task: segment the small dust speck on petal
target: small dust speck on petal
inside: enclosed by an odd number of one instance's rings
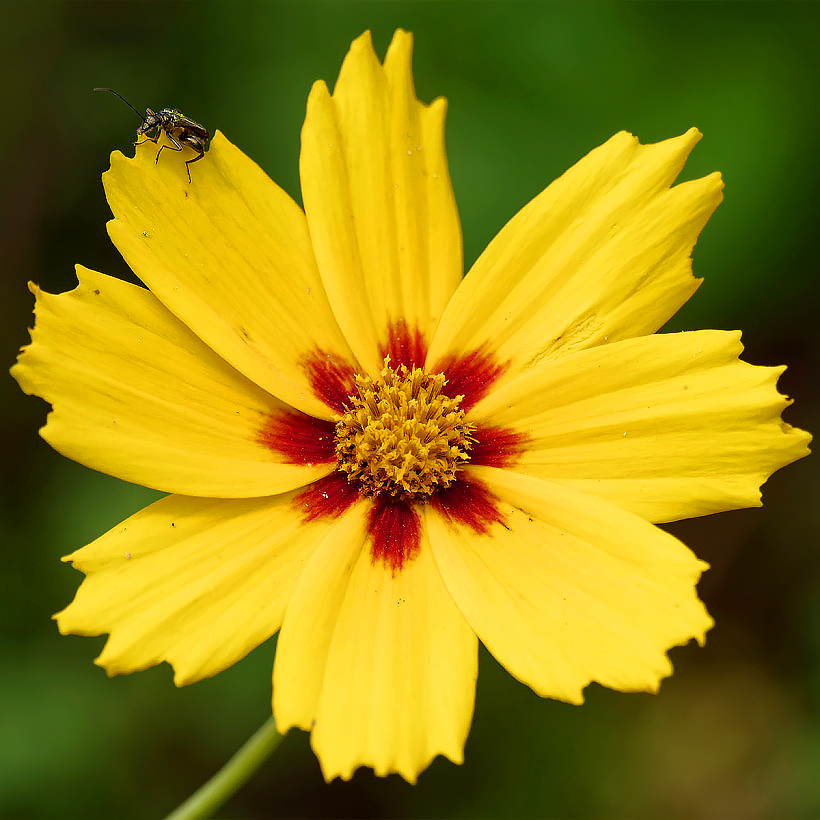
[[[131,558],[132,557],[130,552],[125,552],[124,556],[126,560],[130,560]]]

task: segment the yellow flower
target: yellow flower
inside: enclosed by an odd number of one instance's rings
[[[73,603],[56,616],[61,633],[111,634],[97,663],[114,675],[169,662],[180,685],[219,673],[279,630],[273,677],[273,710],[279,730],[307,729],[326,778],[349,777],[361,764],[414,781],[437,753],[460,763],[473,709],[479,638],[509,672],[544,696],[579,704],[591,680],[622,691],[654,691],[671,670],[667,649],[703,637],[712,623],[694,588],[705,564],[655,523],[759,504],[759,486],[774,470],[806,454],[809,436],[780,421],[788,402],[774,386],[781,370],[739,362],[739,333],[711,330],[653,335],[696,290],[689,253],[722,194],[719,174],[672,186],[699,132],[645,146],[621,132],[590,153],[515,216],[462,279],[461,235],[443,147],[444,99],[422,106],[413,91],[410,34],[398,31],[381,66],[366,34],[352,44],[332,96],[320,81],[309,94],[300,161],[304,211],[218,131],[188,183],[184,155],[140,145],[133,160],[115,152],[103,182],[113,212],[109,236],[147,290],[78,266],[79,288],[56,297],[36,289],[36,327],[13,372],[23,388],[54,405],[41,435],[58,451],[93,468],[170,494],[67,558],[86,575]]]

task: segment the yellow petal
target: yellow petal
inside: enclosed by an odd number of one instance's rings
[[[411,68],[412,36],[397,30],[382,66],[374,53],[368,32],[354,41],[345,60],[332,96],[323,82],[316,83],[311,91],[303,130],[300,169],[304,205],[319,268],[337,319],[360,362],[373,373],[379,372],[384,354],[390,353],[394,362],[422,365],[425,349],[448,301],[462,276],[461,234],[444,151],[443,128],[446,103],[442,98],[425,107],[415,97]]]
[[[299,580],[288,607],[278,643],[274,671],[274,712],[280,732],[294,726],[312,730],[312,743],[326,779],[351,777],[357,767],[368,764],[380,775],[396,771],[411,783],[438,753],[460,763],[472,714],[477,666],[477,640],[445,589],[423,534],[418,552],[398,570],[375,558],[367,543],[364,510],[349,514],[319,547]]]
[[[759,486],[776,470],[808,453],[809,435],[782,422],[780,414],[790,401],[776,391],[776,380],[784,368],[753,366],[737,358],[742,350],[739,332],[709,331],[654,335],[579,351],[532,370],[495,390],[472,410],[469,419],[507,430],[520,440],[518,452],[509,464],[523,473],[549,479],[608,500],[652,521],[666,521],[760,504]]]
[[[238,660],[278,630],[295,581],[313,550],[330,525],[321,521],[304,522],[293,493],[266,499],[217,500],[169,496],[144,509],[87,546],[65,558],[87,575],[71,605],[55,616],[61,632],[90,635],[111,633],[102,653],[95,661],[111,675],[136,671],[167,660],[174,667],[177,686],[216,674]]]
[[[107,198],[115,218],[108,225],[110,237],[134,272],[168,308],[224,359],[261,387],[300,410],[324,418],[332,418],[336,407],[330,407],[320,382],[327,361],[351,375],[356,366],[332,314],[316,268],[304,217],[300,208],[250,159],[217,131],[203,160],[192,167],[192,182],[188,183],[183,156],[167,150],[155,164],[156,148],[150,141],[137,146],[135,160],[114,152],[110,170],[103,175]]]
[[[270,447],[271,419],[301,419],[306,429],[332,434],[331,423],[298,414],[236,372],[159,303],[150,291],[78,266],[79,287],[70,292],[54,296],[36,289],[36,321],[31,345],[25,348],[12,372],[25,392],[39,395],[55,406],[41,434],[56,450],[85,465],[129,481],[165,491],[208,496],[236,497],[265,495],[299,487],[329,472],[335,460],[332,446],[312,465],[298,455],[292,458]]]
[[[621,132],[586,156],[531,202],[507,224],[478,259],[449,304],[429,351],[428,366],[434,369],[456,353],[489,350],[505,367],[504,379],[571,351],[656,331],[688,299],[700,282],[692,277],[690,252],[701,229],[721,199],[722,184],[718,173],[670,187],[700,134],[693,128],[681,137],[642,147],[634,136]]]
[[[434,505],[428,506],[426,516],[434,557],[447,587],[478,637],[509,672],[542,695],[580,704],[584,687],[592,681],[623,691],[656,691],[660,679],[672,673],[666,650],[695,638],[701,643],[712,622],[696,595],[695,583],[705,566],[679,541],[643,520],[608,503],[556,484],[495,468],[468,467],[465,480],[481,482],[494,497],[493,514],[482,527],[467,525],[470,509],[455,516],[443,515]]]

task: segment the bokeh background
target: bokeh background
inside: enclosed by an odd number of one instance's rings
[[[780,388],[797,400],[786,416],[792,424],[818,431],[818,253],[820,5],[813,3],[237,2],[8,3],[0,30],[0,169],[0,351],[10,366],[31,325],[28,278],[54,293],[74,287],[73,263],[131,277],[104,233],[108,212],[100,181],[112,148],[130,151],[138,119],[124,104],[91,88],[113,86],[140,108],[174,106],[231,138],[298,200],[299,134],[307,93],[315,78],[333,81],[350,41],[368,27],[381,56],[396,26],[414,30],[417,91],[422,100],[449,97],[447,143],[468,265],[510,216],[582,155],[621,128],[654,142],[697,124],[705,136],[684,170],[684,179],[721,169],[727,196],[695,249],[695,270],[706,282],[669,328],[742,328],[750,362],[789,365]],[[699,588],[717,623],[703,650],[691,645],[671,651],[676,670],[657,696],[618,694],[592,685],[583,708],[539,699],[482,652],[475,717],[463,767],[438,758],[415,787],[362,770],[349,783],[324,784],[304,733],[292,733],[260,773],[219,815],[227,818],[320,817],[809,818],[820,817],[820,587],[818,472],[811,457],[775,475],[764,488],[764,506],[669,526],[712,566]],[[110,681],[92,662],[104,639],[59,636],[49,616],[69,602],[81,576],[57,560],[156,498],[156,494],[86,470],[51,451],[36,435],[48,408],[1,378],[3,495],[0,511],[0,816],[28,818],[160,817],[172,809],[218,768],[268,715],[273,641],[215,679],[177,690],[167,666]]]

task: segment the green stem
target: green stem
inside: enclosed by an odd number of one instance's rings
[[[173,812],[167,816],[166,820],[198,820],[209,817],[218,809],[246,783],[280,743],[282,737],[276,730],[272,715],[215,775],[195,792]]]

